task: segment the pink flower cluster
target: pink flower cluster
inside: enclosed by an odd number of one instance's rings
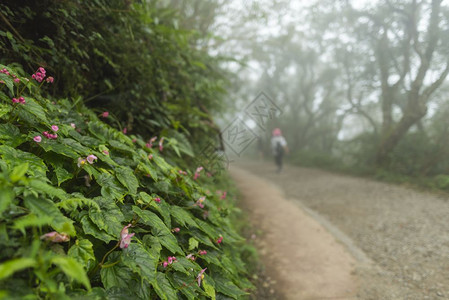
[[[46,71],[43,67],[39,67],[39,69],[35,72],[36,73],[32,75],[32,79],[34,79],[39,82],[39,83],[43,81],[46,76]]]
[[[5,74],[9,76],[13,77],[13,80],[15,83],[19,83],[20,81],[20,79],[15,75],[11,73],[5,68],[4,68],[0,70],[0,73]],[[0,83],[4,84],[5,83],[4,81],[0,81]]]
[[[187,175],[187,172],[182,170],[179,170],[178,173],[182,175]]]
[[[162,200],[158,197],[157,197],[153,199],[155,202],[159,204],[161,201]]]
[[[46,138],[51,139],[55,139],[59,136],[55,133],[59,130],[59,127],[56,125],[52,125],[51,128],[54,133],[49,133],[48,131],[44,131],[43,134]],[[41,141],[40,136],[37,136],[33,138],[36,142],[40,142]]]
[[[49,139],[55,139],[59,136],[55,133],[54,134],[47,132],[49,131],[45,131],[44,130],[43,135]]]
[[[48,241],[55,243],[66,242],[70,240],[70,238],[67,234],[63,233],[59,233],[55,231],[44,234],[40,238],[40,239]]]
[[[199,250],[198,254],[201,255],[206,255],[207,253],[207,251],[205,250]]]
[[[128,228],[132,226],[132,224],[127,224],[122,230],[120,234],[120,248],[128,248],[128,247],[131,242],[131,238],[136,234],[134,233],[129,234]]]
[[[176,233],[180,232],[180,228],[176,227],[177,228],[173,228],[172,231],[172,232],[176,232]]]
[[[217,239],[216,243],[217,241],[217,244],[221,244],[223,240],[223,237],[221,236]]]
[[[163,262],[163,267],[166,268],[168,268],[166,267],[174,263],[175,262],[177,262],[177,260],[175,256],[170,256],[166,259],[168,260]]]
[[[103,118],[107,118],[109,116],[109,112],[107,111],[106,111],[102,113],[101,116]]]
[[[12,98],[12,102],[15,103],[25,104],[26,102],[24,98],[25,97],[21,97],[17,98]]]
[[[4,69],[0,70],[0,74],[1,73],[5,74],[9,76],[10,75],[9,71],[5,68],[2,68]]]

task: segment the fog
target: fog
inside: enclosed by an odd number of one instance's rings
[[[215,55],[224,57],[223,65],[230,73],[228,112],[219,122],[224,128],[236,117],[242,118],[249,128],[257,129],[255,134],[268,141],[272,128],[281,127],[293,153],[312,153],[344,162],[351,167],[383,168],[413,176],[447,174],[449,147],[440,143],[445,136],[449,123],[446,113],[449,108],[446,93],[448,86],[446,78],[449,72],[448,1],[385,1],[206,1],[214,20],[207,29],[212,33],[200,45]],[[243,110],[263,91],[283,113],[266,120],[262,129]],[[404,159],[403,152],[414,159],[415,168],[403,168],[409,161]],[[440,158],[429,165],[428,152],[437,151]],[[202,16],[198,14],[196,26],[202,27]]]

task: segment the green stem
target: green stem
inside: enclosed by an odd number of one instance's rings
[[[18,90],[18,95],[16,96],[20,97],[20,96],[25,89],[26,88],[26,84],[24,82],[24,86],[20,92]]]
[[[102,268],[108,268],[113,266],[119,263],[119,260],[113,263],[107,264],[102,266]]]
[[[11,112],[10,113],[10,117],[8,121],[8,123],[11,123],[14,118],[13,117],[13,113],[15,109],[18,105],[17,103],[13,105],[13,108]]]
[[[95,266],[95,268],[90,272],[89,273],[89,278],[90,278],[97,272],[100,267],[102,267],[106,259],[109,255],[111,253],[117,248],[119,247],[120,243],[120,241],[118,241],[116,245],[104,255],[101,262]]]

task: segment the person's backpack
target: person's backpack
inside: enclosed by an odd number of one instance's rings
[[[284,153],[284,149],[280,141],[277,141],[276,144],[275,150],[276,156],[282,156]]]

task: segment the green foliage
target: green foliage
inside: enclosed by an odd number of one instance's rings
[[[209,115],[223,107],[222,97],[226,84],[223,70],[219,67],[220,59],[211,57],[203,50],[195,47],[196,33],[177,27],[176,12],[158,5],[158,1],[133,1],[111,0],[83,1],[23,1],[19,6],[15,0],[5,0],[0,5],[0,63],[7,64],[18,62],[25,66],[26,71],[30,73],[36,71],[36,64],[45,62],[45,67],[54,74],[55,84],[47,91],[58,98],[83,96],[82,100],[97,113],[107,110],[112,114],[105,121],[119,129],[126,127],[128,132],[145,135],[151,132],[157,135],[163,134],[176,139],[168,141],[173,152],[191,155],[201,147],[195,143],[202,137],[217,134]],[[30,105],[24,108],[27,114],[32,115],[39,120],[48,123],[42,110],[30,98]],[[11,92],[14,84],[11,78],[0,73],[0,80],[4,80],[7,87]],[[190,141],[168,132],[170,127],[189,135]],[[99,125],[92,122],[89,127],[97,138],[104,133],[97,129]],[[116,149],[122,141],[114,140]],[[67,155],[74,155],[69,151],[59,150]],[[73,116],[74,121],[80,117]]]
[[[240,247],[244,241],[234,230],[229,218],[234,205],[214,192],[217,184],[214,177],[201,176],[199,180],[192,180],[193,172],[179,173],[180,169],[187,169],[187,164],[173,164],[173,157],[179,157],[173,147],[184,153],[189,152],[185,136],[180,133],[169,136],[163,150],[145,146],[146,142],[138,136],[128,136],[104,123],[89,109],[80,103],[76,104],[66,99],[48,98],[41,95],[40,88],[33,79],[24,84],[26,76],[17,68],[0,65],[22,80],[11,89],[5,84],[0,86],[0,92],[7,96],[0,103],[10,111],[0,117],[0,198],[0,292],[9,297],[41,299],[88,298],[113,299],[127,297],[133,299],[214,299],[225,298],[242,299],[251,287],[246,277],[246,268],[240,258]],[[123,229],[128,223],[131,236],[129,247],[119,247],[123,241]],[[198,286],[195,279],[203,268],[207,268],[203,284]],[[25,96],[26,104],[12,103],[11,97]],[[196,203],[201,196],[206,196],[203,209]],[[56,133],[56,138],[45,138],[44,131]],[[98,158],[91,161],[85,161],[92,155]],[[176,261],[164,266],[173,256]],[[198,250],[206,250],[207,254],[200,255]],[[223,243],[217,243],[218,237],[223,237]],[[59,130],[52,129],[51,125],[57,125]],[[185,257],[191,254],[195,261]],[[33,140],[40,135],[41,141]]]

